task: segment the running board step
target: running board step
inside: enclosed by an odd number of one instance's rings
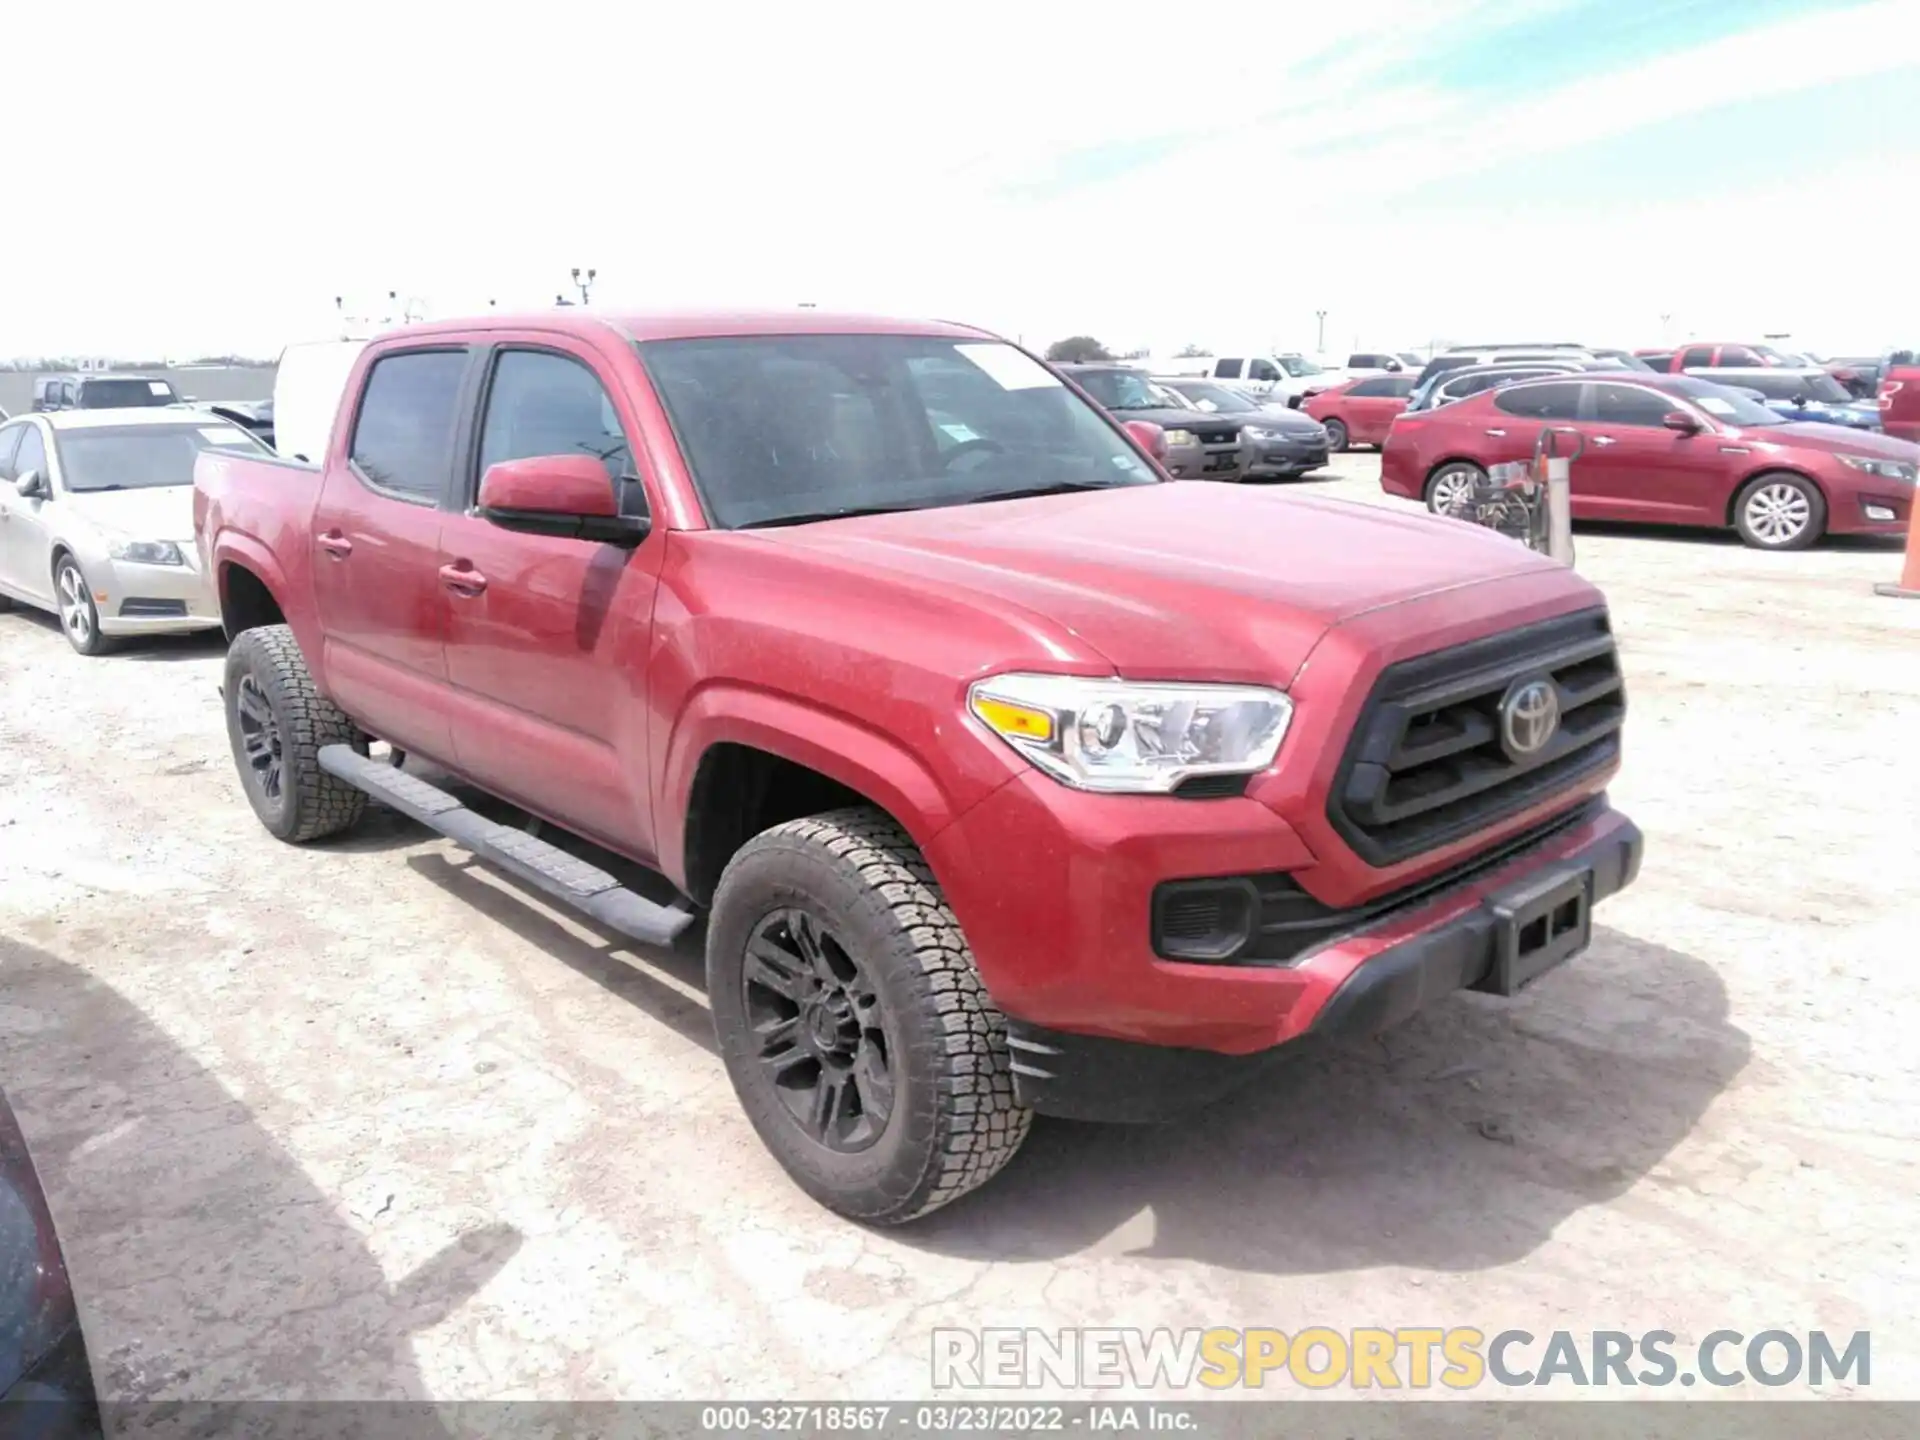
[[[694,920],[693,913],[677,905],[663,906],[621,886],[614,876],[529,833],[491,821],[469,809],[451,795],[380,760],[372,759],[343,744],[323,746],[317,754],[321,768],[358,788],[371,797],[450,838],[493,865],[614,930],[646,944],[668,947]]]

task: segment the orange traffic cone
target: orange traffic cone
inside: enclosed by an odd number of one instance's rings
[[[1878,595],[1899,598],[1920,599],[1920,492],[1911,506],[1903,570],[1900,580],[1894,584],[1876,584],[1874,588]]]

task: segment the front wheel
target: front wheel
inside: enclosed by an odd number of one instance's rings
[[[1427,481],[1425,496],[1428,509],[1436,514],[1457,516],[1475,492],[1487,480],[1487,472],[1479,466],[1470,462],[1456,461],[1437,467]]]
[[[858,1221],[893,1225],[917,1218],[979,1187],[1006,1165],[1027,1135],[1032,1112],[1015,1102],[1005,1021],[985,993],[964,937],[918,849],[894,821],[873,809],[839,810],[775,826],[746,844],[730,861],[717,888],[710,919],[706,961],[710,1003],[722,1055],[740,1101],[761,1140],[799,1186],[827,1207]]]
[[[347,744],[365,753],[367,740],[341,711],[318,692],[293,634],[285,624],[245,630],[232,644],[226,661],[224,691],[231,749],[247,798],[263,826],[277,838],[296,844],[347,831],[364,812],[366,793],[320,768],[317,751],[329,744]]]
[[[63,631],[73,649],[82,656],[95,657],[107,652],[111,642],[101,633],[99,614],[88,583],[74,558],[63,553],[55,570],[56,601]]]
[[[1735,525],[1742,541],[1753,548],[1778,551],[1800,550],[1812,545],[1824,531],[1827,507],[1820,491],[1812,483],[1796,475],[1777,473],[1757,476],[1742,491],[1735,505]]]
[[[1350,435],[1345,423],[1337,419],[1330,418],[1322,422],[1328,437],[1329,450],[1333,452],[1345,452],[1350,446]]]

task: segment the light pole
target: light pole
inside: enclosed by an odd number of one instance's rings
[[[1671,313],[1664,313],[1660,316],[1661,324],[1661,336],[1663,344],[1667,342],[1669,338],[1670,330]]]
[[[1324,310],[1315,310],[1318,328],[1317,333],[1316,354],[1324,354],[1325,349],[1324,342],[1325,321],[1328,313]]]
[[[596,279],[597,271],[592,268],[585,269],[585,278],[583,282],[581,268],[575,266],[571,271],[571,277],[573,282],[580,294],[580,303],[583,307],[589,303],[590,288]]]

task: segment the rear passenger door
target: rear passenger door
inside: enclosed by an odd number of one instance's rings
[[[598,457],[623,515],[646,515],[647,501],[632,440],[638,424],[616,399],[623,389],[598,356],[555,337],[527,337],[524,342],[504,339],[487,360],[477,436],[460,478],[460,504],[445,519],[439,562],[450,586],[446,663],[455,704],[454,743],[459,769],[481,785],[607,845],[641,857],[655,854],[647,786],[645,685],[652,614],[666,536],[660,533],[635,548],[504,530],[474,514],[480,480],[494,463],[554,455]]]
[[[451,491],[457,442],[472,356],[467,346],[382,349],[366,374],[344,436],[334,437],[312,522],[311,561],[317,610],[323,630],[325,682],[342,709],[377,737],[446,765],[453,763],[445,654],[448,596],[438,575],[443,507]]]
[[[1492,420],[1484,429],[1488,445],[1482,456],[1494,463],[1530,459],[1542,430],[1549,427],[1572,427],[1579,418],[1582,387],[1572,382],[1524,381],[1493,390],[1491,396],[1469,402],[1481,417]],[[1575,514],[1581,513],[1576,491]]]

